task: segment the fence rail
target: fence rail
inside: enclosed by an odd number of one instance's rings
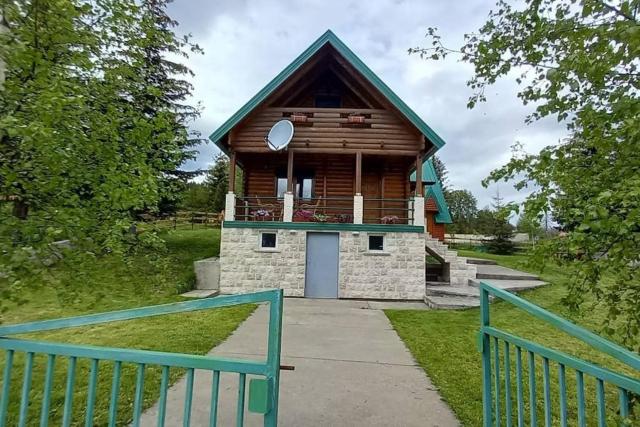
[[[508,292],[481,281],[480,287],[481,307],[481,324],[479,344],[482,357],[483,393],[483,426],[524,426],[527,420],[532,427],[538,424],[539,414],[543,417],[545,426],[558,425],[562,426],[573,425],[629,425],[631,413],[630,397],[640,395],[640,379],[611,370],[508,333],[490,324],[489,300],[491,295],[511,304],[624,364],[636,372],[640,372],[640,356],[566,320]],[[557,387],[552,387],[552,368],[557,371]],[[542,384],[541,391],[536,381],[540,370],[542,371]],[[557,388],[557,405],[552,397],[552,388]],[[592,383],[595,396],[586,393],[592,389],[586,386],[587,382]],[[538,410],[539,392],[542,391],[542,410]],[[568,377],[568,370],[574,371],[574,380]],[[595,399],[595,412],[588,409]],[[515,358],[515,367],[511,361]],[[575,390],[575,395],[568,392]]]
[[[119,406],[123,364],[133,364],[136,369],[135,391],[133,399],[132,426],[138,426],[142,415],[146,369],[160,368],[162,372],[158,402],[157,426],[165,426],[170,368],[186,369],[186,390],[183,403],[183,426],[190,426],[191,418],[195,369],[212,372],[212,385],[210,403],[210,426],[216,426],[217,422],[220,372],[225,372],[238,374],[237,426],[242,426],[244,421],[246,380],[246,375],[257,375],[249,384],[249,411],[264,414],[264,426],[277,426],[282,312],[283,295],[281,289],[244,295],[228,296],[68,318],[42,321],[0,327],[0,348],[6,352],[0,399],[0,427],[6,427],[15,355],[24,354],[24,371],[16,426],[36,425],[36,420],[29,418],[29,412],[33,373],[36,356],[39,360],[46,359],[46,369],[39,423],[40,427],[46,427],[49,422],[52,398],[52,387],[55,364],[63,356],[67,361],[67,372],[62,420],[62,426],[78,425],[80,420],[73,419],[73,398],[79,361],[86,359],[90,362],[87,387],[86,409],[84,413],[84,425],[93,426],[99,369],[108,364],[112,375],[108,419],[108,426],[117,426]],[[248,360],[120,348],[68,344],[8,338],[11,335],[98,324],[243,304],[269,302],[268,354],[265,361]]]

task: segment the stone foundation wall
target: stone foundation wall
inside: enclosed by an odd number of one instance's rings
[[[368,252],[368,232],[339,231],[339,298],[399,299],[420,300],[424,297],[425,285],[425,262],[424,235],[420,233],[400,232],[370,233],[384,236],[385,243],[384,252]],[[286,296],[304,296],[306,239],[307,231],[303,230],[272,229],[264,230],[249,228],[222,228],[220,262],[220,292],[225,293],[243,293],[267,289],[282,288]],[[260,231],[277,232],[277,249],[260,249]]]
[[[425,293],[425,254],[423,233],[371,233],[384,235],[384,249],[382,253],[368,252],[368,232],[340,232],[339,297],[346,298],[395,299],[408,300],[423,300]]]

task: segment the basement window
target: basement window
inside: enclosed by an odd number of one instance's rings
[[[260,248],[263,249],[275,249],[277,244],[277,234],[274,232],[261,232],[260,239]]]
[[[380,252],[384,251],[384,236],[382,235],[368,235],[368,250],[374,252]]]

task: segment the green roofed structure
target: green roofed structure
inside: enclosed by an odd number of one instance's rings
[[[430,157],[445,144],[441,137],[404,102],[331,31],[326,31],[215,131],[209,137],[230,158],[229,183],[221,234],[220,265],[220,292],[239,293],[268,288],[282,288],[287,296],[322,298],[361,298],[421,300],[425,297],[425,258],[430,244],[435,252],[443,246],[444,224],[451,221]],[[468,276],[451,271],[451,283],[466,283]],[[456,268],[464,263],[450,260],[450,250],[445,261]],[[377,272],[382,268],[390,272],[382,277]]]

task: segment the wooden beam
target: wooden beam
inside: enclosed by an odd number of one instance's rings
[[[231,154],[229,165],[229,173],[228,182],[229,186],[228,191],[231,192],[235,192],[235,186],[236,164],[236,153],[234,150]]]
[[[293,192],[293,163],[294,157],[293,150],[289,149],[288,153],[287,172],[287,192]]]
[[[422,157],[419,153],[416,157],[416,188],[415,192],[416,196],[422,196],[423,194],[422,172]]]
[[[339,80],[368,106],[368,108],[373,108],[373,106],[367,97],[362,94],[360,90],[359,90],[352,84],[348,80],[342,73],[333,66],[329,66],[329,69],[337,76]]]
[[[358,151],[356,154],[356,163],[355,190],[356,194],[362,194],[362,184],[361,186],[362,180],[362,152]]]

